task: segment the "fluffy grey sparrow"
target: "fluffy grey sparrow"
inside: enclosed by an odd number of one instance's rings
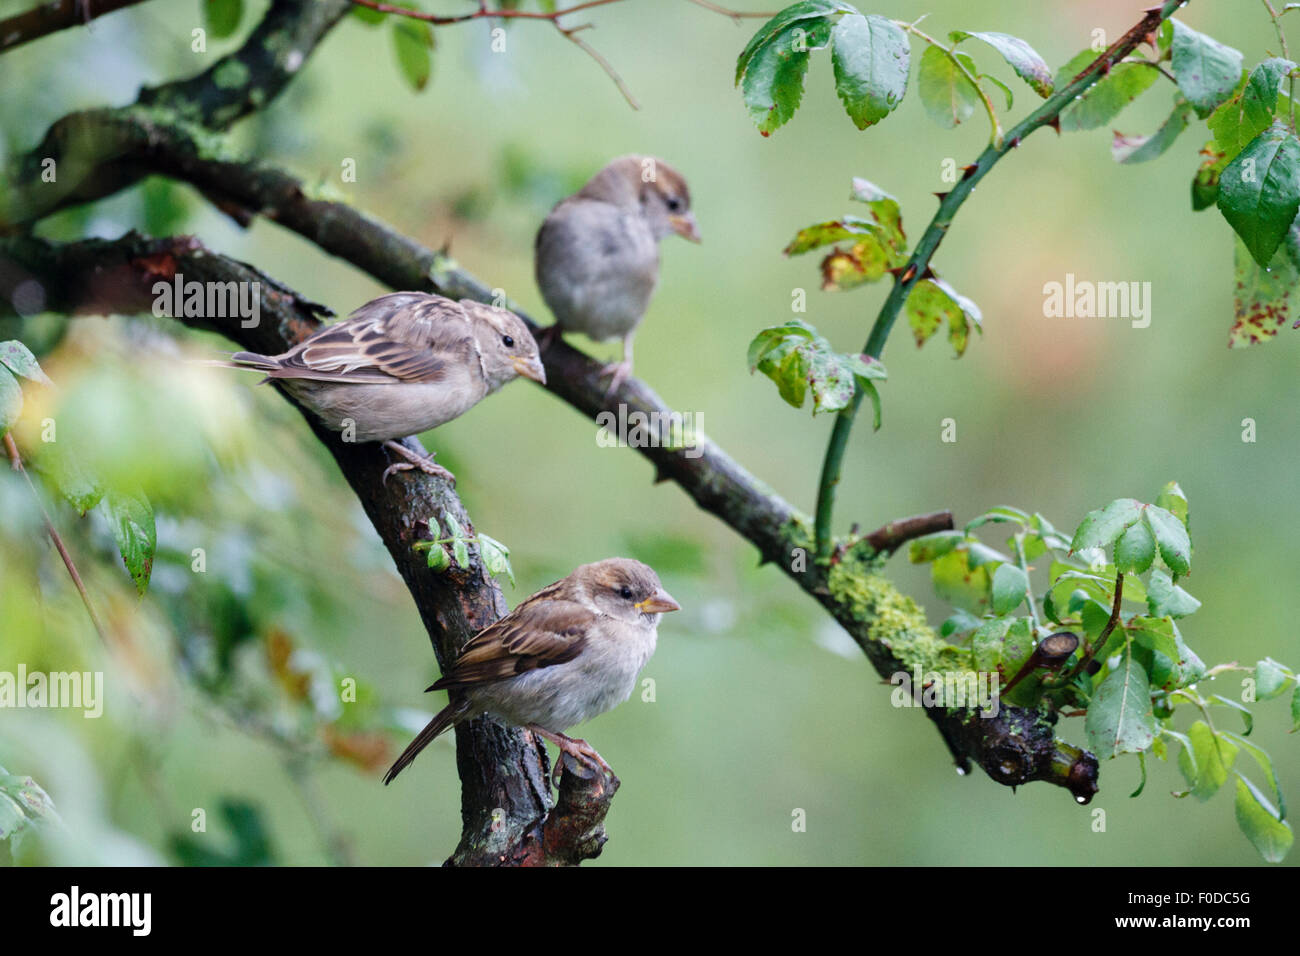
[[[269,356],[243,351],[232,354],[229,365],[266,372],[265,382],[275,380],[328,427],[356,441],[380,441],[407,460],[390,466],[383,475],[415,467],[454,481],[449,471],[404,447],[395,440],[430,430],[459,416],[521,374],[544,385],[546,379],[535,339],[521,319],[512,312],[464,299],[458,303],[441,296],[416,292],[400,292],[381,296],[362,305],[346,319],[322,328],[281,355]]]
[[[623,338],[624,361],[607,366],[603,373],[612,375],[611,392],[632,372],[633,336],[647,309],[659,277],[659,241],[673,232],[695,242],[701,241],[685,179],[669,165],[652,157],[632,155],[615,159],[593,177],[579,192],[557,204],[542,224],[535,242],[535,275],[541,294],[557,321],[548,334],[578,331],[597,341]]]
[[[562,731],[608,710],[630,697],[639,671],[654,652],[661,613],[680,609],[678,603],[664,590],[655,572],[641,561],[613,558],[578,567],[571,575],[533,594],[507,615],[473,636],[441,678],[427,690],[449,690],[451,699],[397,759],[383,780],[386,784],[411,763],[423,748],[448,728],[485,712],[538,734],[581,763],[610,772],[608,765],[585,741],[568,737]],[[562,761],[554,767],[557,779]]]

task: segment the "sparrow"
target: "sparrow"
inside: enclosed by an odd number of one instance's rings
[[[453,725],[486,713],[545,738],[580,763],[613,774],[607,763],[585,741],[568,737],[562,731],[615,707],[631,695],[639,671],[655,650],[660,614],[681,609],[679,604],[664,590],[656,573],[642,562],[625,558],[612,558],[578,567],[573,573],[533,594],[508,614],[471,637],[444,673],[427,691],[448,689],[451,700],[414,739],[383,777],[389,783],[435,738]],[[554,777],[558,780],[562,763],[557,760]]]
[[[417,292],[399,292],[381,296],[360,306],[348,318],[320,329],[282,354],[270,356],[244,351],[233,353],[226,365],[266,372],[263,382],[278,381],[292,397],[312,411],[328,428],[344,433],[348,441],[379,441],[407,460],[388,466],[383,475],[414,468],[454,481],[452,473],[401,445],[397,439],[427,431],[454,419],[520,375],[545,385],[546,378],[535,339],[523,321],[511,311],[464,299],[458,303],[442,296]]]
[[[548,338],[577,330],[598,342],[623,337],[623,361],[606,366],[601,373],[612,375],[609,392],[613,393],[632,370],[634,334],[646,311],[659,278],[659,241],[673,232],[695,243],[701,241],[685,178],[668,164],[652,157],[629,155],[611,161],[575,194],[557,203],[541,225],[535,241],[535,277],[544,300],[557,321],[546,333]]]

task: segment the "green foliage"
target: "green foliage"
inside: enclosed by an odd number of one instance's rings
[[[906,35],[897,25],[883,17],[853,13],[843,15],[832,31],[832,56],[837,93],[857,128],[864,129],[882,120],[899,105],[905,93],[909,70],[910,50]]]
[[[11,774],[0,765],[0,842],[9,841],[10,850],[16,849],[27,833],[38,827],[50,825],[63,825],[49,795],[32,777]]]
[[[182,864],[188,866],[276,866],[277,860],[272,848],[266,824],[258,807],[243,800],[227,798],[220,802],[221,815],[230,831],[231,838],[227,845],[212,846],[214,841],[206,834],[198,836],[187,833],[173,835],[170,841],[172,851]]]
[[[243,0],[203,0],[204,23],[207,30],[212,36],[219,39],[233,35],[238,28],[243,16]]]
[[[1050,68],[1039,54],[1024,40],[1004,33],[952,31],[948,38],[955,44],[967,38],[978,39],[992,46],[1024,81],[1041,97],[1046,98],[1052,94],[1055,84]]]
[[[1197,684],[1219,671],[1250,670],[1229,664],[1209,669],[1185,642],[1177,622],[1195,612],[1201,603],[1174,582],[1189,571],[1192,553],[1187,498],[1177,483],[1169,482],[1152,503],[1123,498],[1087,514],[1069,539],[1042,516],[1009,506],[996,507],[970,521],[961,531],[943,531],[913,540],[909,546],[910,561],[930,564],[936,593],[958,609],[944,626],[945,636],[970,635],[961,639],[973,670],[996,674],[1005,689],[1012,678],[1021,678],[1001,695],[1007,702],[1053,714],[1067,708],[1083,711],[1088,746],[1102,759],[1132,753],[1140,757],[1144,790],[1147,753],[1166,760],[1168,740],[1183,744],[1177,762],[1189,788],[1184,793],[1209,801],[1232,775],[1238,754],[1249,753],[1268,783],[1268,797],[1240,774],[1236,814],[1239,826],[1266,860],[1279,861],[1292,843],[1285,803],[1270,756],[1247,738],[1253,728],[1253,714],[1244,704],[1219,695],[1202,696]],[[1293,671],[1270,658],[1255,665],[1254,696],[1244,695],[1245,702],[1262,701],[1292,692],[1293,719],[1300,728],[1300,686]],[[1057,629],[1066,629],[1083,639],[1067,661],[1023,672],[1036,644]],[[1011,530],[1005,544],[1014,558],[984,544],[972,532],[992,526]],[[1050,555],[1049,584],[1039,599],[1031,583],[1029,562]],[[1226,730],[1209,718],[1212,709],[1229,709],[1245,722],[1242,735]],[[1192,706],[1200,716],[1183,734],[1172,727],[1179,706]]]
[[[434,32],[429,23],[401,16],[392,16],[392,35],[396,61],[403,77],[415,91],[419,91],[425,88],[431,76],[433,53],[435,45]]]
[[[435,538],[414,542],[413,549],[426,554],[427,566],[439,574],[451,568],[453,563],[461,569],[468,570],[471,566],[468,545],[478,542],[482,564],[494,578],[505,574],[513,587],[515,580],[509,557],[510,549],[500,542],[480,532],[469,536],[454,514],[446,514],[444,519],[448,533],[443,537],[437,518],[431,516],[427,521]],[[447,546],[451,549],[450,557],[447,552]]]
[[[810,325],[796,318],[783,324],[762,330],[751,342],[748,351],[750,372],[760,371],[776,383],[781,397],[795,408],[803,407],[807,394],[812,393],[812,413],[839,411],[848,406],[859,386],[871,398],[875,412],[876,429],[880,425],[879,397],[873,381],[887,378],[885,367],[878,361],[862,354],[836,352],[829,342]]]
[[[918,94],[927,113],[936,123],[945,128],[953,128],[968,119],[981,103],[981,93],[973,78],[977,71],[973,60],[964,54],[953,54],[939,46],[929,46],[922,55],[918,79]]]

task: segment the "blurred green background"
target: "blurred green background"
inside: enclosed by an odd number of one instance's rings
[[[159,555],[150,594],[137,603],[101,518],[54,511],[115,639],[111,655],[98,642],[16,479],[0,474],[0,670],[105,670],[110,702],[99,721],[66,711],[0,712],[0,767],[38,779],[65,821],[21,843],[17,861],[59,863],[201,862],[204,853],[296,864],[441,862],[460,835],[459,792],[451,737],[441,739],[388,789],[377,771],[442,699],[420,694],[438,671],[412,604],[354,498],[296,413],[251,376],[177,365],[228,345],[152,318],[38,319],[0,333],[58,347],[42,356],[82,447],[99,462],[128,461],[160,511]],[[614,63],[642,104],[633,112],[596,65],[545,23],[513,24],[495,55],[485,23],[439,28],[430,87],[414,93],[393,63],[391,30],[348,19],[332,32],[285,95],[233,134],[239,148],[339,190],[353,203],[432,247],[447,243],[463,266],[542,316],[531,268],[532,236],[548,208],[616,154],[645,151],[670,161],[689,178],[704,245],[665,241],[661,286],[637,340],[637,372],[674,407],[700,413],[709,436],[798,506],[811,510],[829,419],[794,410],[745,365],[745,348],[757,329],[789,319],[792,289],[808,289],[808,320],[843,350],[859,348],[886,291],[884,284],[842,294],[819,292],[816,256],[786,259],[780,251],[799,227],[850,211],[849,178],[862,175],[898,196],[913,240],[933,212],[944,160],[971,161],[988,135],[979,115],[952,133],[931,124],[914,92],[883,125],[858,133],[836,101],[828,58],[814,57],[801,112],[768,140],[757,135],[732,84],[735,57],[754,30],[680,0],[590,10],[598,29],[581,34]],[[1184,785],[1174,765],[1153,763],[1141,798],[1135,759],[1106,762],[1090,809],[1045,784],[1009,791],[979,774],[960,779],[940,738],[916,710],[900,710],[849,638],[776,569],[756,569],[756,552],[627,450],[597,448],[594,425],[543,391],[523,382],[425,439],[453,471],[476,526],[511,546],[517,582],[511,604],[584,562],[619,553],[652,562],[684,610],[665,619],[647,671],[656,689],[579,728],[622,778],[600,864],[1259,864],[1234,822],[1229,788],[1204,804],[1169,796]],[[979,186],[938,255],[937,270],[983,308],[985,332],[958,362],[941,338],[918,350],[900,326],[885,353],[884,430],[857,429],[847,460],[838,523],[873,527],[897,516],[950,507],[960,523],[999,503],[1041,511],[1063,530],[1116,496],[1148,499],[1175,478],[1190,497],[1196,557],[1187,588],[1205,604],[1182,631],[1207,664],[1272,656],[1294,666],[1295,484],[1300,407],[1294,398],[1299,332],[1246,351],[1225,348],[1232,315],[1232,233],[1216,212],[1191,213],[1188,189],[1205,129],[1193,127],[1160,161],[1122,168],[1109,157],[1109,133],[1036,134]],[[190,52],[199,2],[151,2],[0,56],[0,149],[16,156],[67,110],[132,101],[140,86],[194,73],[234,47],[266,6],[250,2],[238,35]],[[189,232],[343,313],[386,289],[264,220],[243,232],[190,189],[151,182],[41,224],[47,237]],[[1138,1],[1037,4],[935,0],[866,9],[909,20],[928,12],[926,31],[997,30],[1025,37],[1055,69],[1104,30],[1112,41],[1141,15]],[[1153,322],[1044,318],[1042,285],[1065,277],[1153,283]],[[1182,19],[1258,61],[1277,44],[1261,5],[1191,3]],[[1283,788],[1300,801],[1300,761],[1282,700],[1257,705],[1254,740],[1273,754]],[[896,557],[887,570],[940,623],[948,613],[921,569]],[[1157,89],[1119,118],[1120,132],[1150,133],[1168,112],[1169,94]],[[1016,87],[1015,119],[1038,102],[989,49],[971,49],[981,64]],[[256,808],[237,845],[219,811],[224,800]],[[331,687],[347,676],[361,683],[361,702],[340,709]],[[194,808],[207,810],[208,833],[189,833]],[[1083,744],[1082,721],[1063,720],[1062,735]],[[955,418],[958,442],[940,442],[940,421]],[[357,183],[339,181],[344,159],[356,159]],[[1242,443],[1242,419],[1256,420],[1258,442]],[[807,832],[791,832],[793,809],[807,810]],[[192,549],[205,548],[207,572],[191,571]],[[31,0],[5,0],[0,17],[28,8]],[[1092,808],[1106,810],[1106,832],[1094,833]],[[1235,677],[1214,690],[1237,698]]]

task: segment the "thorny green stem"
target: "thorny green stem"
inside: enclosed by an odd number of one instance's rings
[[[90,599],[89,595],[75,564],[41,499],[35,484],[25,469],[18,449],[11,434],[6,433],[3,438],[5,449],[13,469],[23,475],[40,509],[46,532],[62,560],[86,610],[92,624],[102,642],[108,645],[107,635]]]
[[[966,167],[966,176],[941,200],[939,208],[917,245],[906,267],[896,274],[894,286],[876,318],[863,351],[869,357],[879,359],[887,338],[913,287],[921,278],[928,277],[931,259],[948,231],[957,212],[991,168],[1026,137],[1043,126],[1059,124],[1059,114],[1081,94],[1098,82],[1110,68],[1139,46],[1163,22],[1188,0],[1165,0],[1159,8],[1155,8],[1069,83],[1057,91],[1029,116],[1011,129],[1001,144],[988,146],[973,165]],[[815,516],[817,556],[824,561],[829,558],[833,547],[831,530],[836,489],[840,480],[843,457],[864,392],[859,388],[850,404],[838,413],[826,451],[820,480]]]
[[[1033,593],[1032,586],[1029,581],[1029,569],[1023,543],[1024,531],[1014,535],[1014,545],[1016,553],[1018,566],[1024,574],[1026,579],[1026,599],[1029,609],[1036,639],[1041,622]]]
[[[1280,12],[1275,8],[1271,0],[1263,0],[1279,39],[1282,56],[1290,61],[1290,56],[1286,36],[1281,21],[1281,15],[1293,8],[1290,4]],[[1291,130],[1295,133],[1296,125],[1294,108],[1295,96],[1295,75],[1288,75],[1288,100]]]

